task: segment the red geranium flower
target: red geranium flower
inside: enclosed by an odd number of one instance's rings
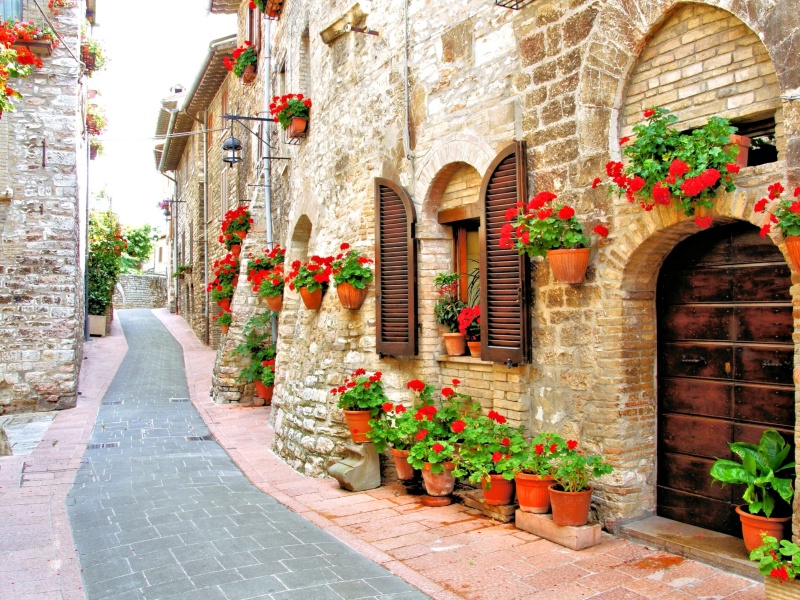
[[[442,452],[445,448],[441,443],[437,442],[432,447],[433,451],[437,453],[437,454]]]
[[[389,412],[394,408],[393,404],[391,402],[387,402],[382,405],[382,407],[383,411],[388,413]]]
[[[567,447],[569,450],[573,450],[574,449],[578,446],[578,442],[575,440],[568,440],[567,443]]]
[[[426,436],[429,430],[423,429],[417,433],[415,437],[416,441],[422,441]]]
[[[457,420],[452,423],[451,426],[452,431],[456,433],[462,433],[466,426],[466,423],[462,420]]]
[[[571,207],[567,206],[564,206],[559,210],[558,215],[559,219],[563,220],[567,220],[573,217],[576,211]]]

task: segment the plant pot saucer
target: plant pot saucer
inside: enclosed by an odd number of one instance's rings
[[[449,496],[431,496],[426,494],[421,496],[420,497],[420,502],[424,505],[430,507],[440,507],[450,505],[452,502],[452,498]]]

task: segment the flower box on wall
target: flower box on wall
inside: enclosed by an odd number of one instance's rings
[[[29,40],[19,40],[19,39],[14,42],[13,46],[23,46],[29,49],[35,55],[48,57],[52,55],[52,52],[55,45],[51,39]]]

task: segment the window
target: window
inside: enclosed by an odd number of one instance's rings
[[[222,117],[228,114],[228,89],[224,88],[221,93],[220,104],[221,133],[220,138],[227,138],[230,134],[230,122]]]
[[[2,12],[2,20],[5,21],[11,19],[22,20],[23,11],[22,4],[22,0],[0,0],[0,12]]]
[[[261,46],[261,22],[262,24],[261,14],[258,8],[248,8],[247,21],[246,25],[247,39],[255,47],[257,52]]]
[[[311,79],[310,75],[311,71],[310,36],[307,28],[301,38],[299,57],[300,66],[299,73],[299,91],[308,97],[312,97],[311,83]]]
[[[776,126],[774,116],[768,118],[743,122],[733,121],[732,123],[737,129],[736,134],[750,138],[751,146],[748,151],[747,163],[746,166],[756,166],[769,163],[777,162],[778,158],[778,152],[776,144]]]
[[[454,262],[455,270],[461,277],[459,284],[459,298],[470,306],[480,305],[480,261],[479,220],[472,220],[453,224],[454,242]]]
[[[276,95],[281,96],[287,94],[286,87],[286,61],[282,61],[278,70],[278,76],[276,89],[278,90]]]

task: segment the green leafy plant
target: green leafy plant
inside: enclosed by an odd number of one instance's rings
[[[232,298],[234,293],[234,287],[229,283],[225,283],[217,282],[215,286],[210,289],[211,297],[212,301],[217,302],[224,299],[228,298]]]
[[[514,458],[525,450],[526,444],[522,434],[522,428],[511,427],[503,416],[495,411],[491,411],[487,414],[464,418],[465,425],[462,430],[463,437],[456,461],[456,467],[452,474],[457,477],[467,476],[471,483],[481,483],[484,489],[491,489],[489,474],[502,475],[505,480],[512,480],[516,471],[516,463]]]
[[[533,438],[525,450],[512,457],[514,471],[541,476],[554,475],[556,471],[556,462],[567,447],[565,440],[556,434],[543,431]]]
[[[458,298],[458,282],[461,276],[456,273],[440,273],[435,276],[434,283],[437,291],[438,297],[434,305],[434,314],[436,322],[447,327],[451,333],[457,333],[459,329],[458,317],[461,310],[466,307],[465,303]]]
[[[277,266],[283,266],[285,258],[285,250],[278,243],[272,250],[266,249],[264,251],[265,256],[260,257],[256,257],[250,252],[248,253],[247,274],[247,280],[253,283],[256,292],[258,285],[270,270]]]
[[[176,267],[175,271],[172,276],[175,277],[179,277],[187,273],[191,273],[192,269],[192,264],[183,264]]]
[[[305,119],[309,119],[310,108],[312,107],[312,102],[310,98],[306,98],[301,94],[288,94],[281,96],[274,96],[269,106],[270,113],[274,121],[279,123],[283,129],[287,129],[289,126],[293,117]]]
[[[501,248],[516,248],[520,254],[525,254],[530,257],[537,256],[546,256],[548,250],[563,249],[588,248],[591,242],[590,238],[585,234],[583,225],[575,218],[575,209],[565,204],[548,205],[558,196],[550,191],[542,191],[529,201],[527,205],[520,203],[506,211],[505,217],[508,222],[501,229],[499,243]],[[606,238],[608,231],[603,225],[597,225],[592,232]]]
[[[141,273],[145,262],[151,259],[154,243],[152,238],[153,234],[153,228],[148,224],[137,227],[123,226],[124,237],[127,239],[127,247],[124,248],[120,258],[121,262],[121,271],[124,273]]]
[[[374,261],[361,255],[357,250],[351,249],[349,244],[343,243],[340,247],[341,252],[336,256],[332,263],[332,270],[334,282],[337,286],[343,283],[347,283],[358,289],[364,289],[368,283],[372,281],[374,277],[373,271],[370,266]]]
[[[218,323],[218,324],[222,326],[230,326],[232,322],[232,313],[228,311],[222,311],[211,319]]]
[[[257,283],[258,287],[253,289],[258,291],[259,297],[277,297],[282,295],[285,287],[285,279],[282,266],[278,265],[259,278]]]
[[[87,275],[88,281],[88,295],[87,299],[89,314],[96,315],[104,315],[111,301],[121,268],[120,256],[127,243],[125,239],[121,234],[121,227],[114,212],[108,211],[104,212],[92,211],[89,216],[89,241]]]
[[[243,232],[247,233],[251,228],[253,221],[249,211],[246,206],[240,206],[226,212],[222,223],[221,228],[223,234],[233,234],[237,232]]]
[[[243,329],[244,340],[233,349],[232,355],[250,356],[250,361],[238,376],[237,380],[251,383],[258,380],[268,386],[274,383],[274,370],[276,354],[276,347],[271,338],[271,320],[275,314],[271,311],[267,310],[250,318]]]
[[[87,130],[90,136],[98,136],[103,134],[107,126],[107,120],[103,109],[95,104],[88,104],[87,107],[86,124]]]
[[[377,372],[371,375],[367,375],[365,369],[359,368],[345,378],[342,384],[329,390],[331,394],[338,397],[337,405],[340,409],[353,411],[360,410],[369,411],[372,417],[376,417],[380,412],[384,404],[388,403],[388,399],[385,393],[381,379],[383,373]]]
[[[620,140],[623,156],[628,159],[628,165],[613,160],[606,165],[606,173],[612,182],[611,190],[625,196],[632,203],[638,200],[643,209],[650,211],[656,205],[668,205],[674,202],[674,207],[688,216],[695,216],[695,223],[702,228],[710,226],[712,217],[698,214],[700,208],[711,209],[718,189],[723,186],[729,192],[736,189],[731,176],[741,170],[736,161],[737,148],[729,137],[737,131],[725,118],[711,117],[705,125],[688,133],[679,132],[674,126],[679,118],[664,108],[654,107],[644,111],[645,122],[633,126],[634,141],[626,137]]]
[[[314,255],[305,264],[298,260],[294,261],[291,266],[291,271],[287,274],[285,279],[289,282],[289,287],[293,291],[302,287],[306,287],[308,292],[313,292],[320,289],[324,292],[329,286],[332,270],[333,257],[321,257]]]
[[[800,185],[793,191],[793,198],[785,198],[781,196],[785,190],[779,181],[768,186],[768,198],[763,198],[754,205],[754,212],[769,214],[769,220],[761,227],[760,236],[764,237],[770,232],[772,224],[776,224],[784,237],[800,235]],[[770,201],[777,201],[770,207]]]
[[[789,512],[793,495],[792,476],[794,472],[795,462],[789,458],[791,447],[775,429],[764,431],[758,445],[741,442],[728,443],[731,450],[742,462],[719,458],[711,467],[710,476],[723,484],[745,485],[746,489],[741,498],[746,502],[750,513],[770,517],[776,508],[776,501],[781,500],[787,503],[782,506],[778,505],[779,512]],[[788,471],[783,478],[778,474]]]
[[[613,468],[598,455],[590,455],[578,449],[578,441],[568,440],[559,455],[555,460],[555,470],[554,475],[555,481],[565,492],[576,492],[589,490],[589,479],[595,479],[612,472]]]
[[[82,43],[82,54],[84,54],[84,59],[86,54],[90,55],[91,68],[88,69],[90,75],[95,71],[102,69],[105,66],[107,59],[105,52],[101,44],[96,39],[86,37],[84,32],[84,40]],[[86,60],[83,61],[89,66]]]
[[[778,542],[777,538],[762,533],[762,545],[754,549],[750,554],[750,559],[759,563],[758,568],[763,575],[772,577],[781,581],[795,580],[800,572],[800,546],[788,540],[782,540]]]
[[[414,437],[418,430],[417,422],[414,418],[414,412],[401,403],[393,404],[387,400],[381,407],[381,411],[377,416],[370,420],[371,431],[365,435],[374,443],[378,452],[384,452],[388,446],[398,450],[408,450],[414,441]]]
[[[237,47],[232,53],[232,57],[223,57],[223,63],[227,70],[234,73],[237,77],[241,77],[244,72],[246,67],[250,65],[257,66],[258,58],[256,49],[250,41],[245,41],[243,46]]]

